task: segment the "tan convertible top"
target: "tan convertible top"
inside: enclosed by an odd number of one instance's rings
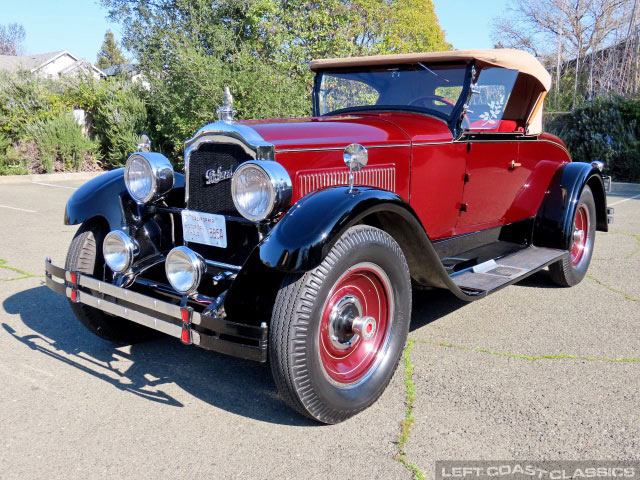
[[[520,71],[537,79],[547,92],[551,85],[551,77],[542,64],[532,55],[524,51],[513,49],[489,49],[485,50],[463,50],[423,53],[385,55],[328,59],[313,60],[309,67],[314,71],[332,68],[407,64],[421,62],[437,62],[468,61],[475,60],[480,67],[488,65],[501,67]]]
[[[336,68],[408,64],[414,64],[418,62],[450,62],[461,61],[466,62],[475,60],[477,67],[495,66],[515,70],[524,74],[516,86],[505,118],[524,119],[529,133],[534,134],[542,133],[542,107],[544,99],[551,86],[551,77],[543,65],[532,55],[524,51],[513,49],[487,49],[485,50],[463,50],[423,53],[400,54],[313,60],[309,67],[314,71]]]

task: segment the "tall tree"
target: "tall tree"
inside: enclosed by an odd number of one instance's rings
[[[23,43],[26,36],[24,27],[22,25],[15,23],[10,23],[6,25],[0,25],[0,55],[9,55],[16,56],[22,54],[24,50]]]
[[[313,78],[307,64],[314,58],[447,49],[443,31],[438,24],[431,0],[101,0],[110,12],[111,19],[120,22],[123,28],[123,45],[135,55],[154,92],[150,97],[154,120],[168,150],[179,151],[185,138],[205,122],[213,120],[225,85],[231,86],[239,118],[298,116],[311,114],[310,92]]]
[[[100,50],[97,55],[97,61],[96,66],[100,69],[104,69],[116,65],[121,65],[128,62],[116,40],[112,31],[108,30],[105,34],[103,43]]]

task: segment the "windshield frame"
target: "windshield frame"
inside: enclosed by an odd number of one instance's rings
[[[458,123],[458,120],[463,111],[464,104],[467,102],[470,90],[470,86],[472,81],[472,67],[474,62],[469,62],[465,64],[455,63],[466,69],[461,92],[450,114],[434,109],[426,107],[405,105],[366,105],[343,108],[328,113],[320,114],[320,90],[322,82],[322,78],[324,74],[338,73],[359,72],[368,70],[362,67],[356,68],[334,68],[317,71],[314,78],[312,97],[313,105],[313,116],[320,117],[329,117],[348,113],[361,112],[375,112],[400,111],[427,115],[438,118],[446,122],[450,127],[453,133]],[[430,69],[435,65],[440,66],[445,64],[439,62],[436,64],[428,64],[423,62],[424,66],[419,63],[411,64],[419,68],[425,68],[424,64]],[[389,65],[384,67],[391,69],[396,68],[406,68],[407,64],[402,65]]]

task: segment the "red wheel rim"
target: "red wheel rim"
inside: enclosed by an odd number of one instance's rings
[[[571,260],[574,267],[579,265],[583,258],[584,257],[587,244],[589,232],[589,214],[584,204],[579,205],[575,215],[573,233],[573,241],[571,249]]]
[[[322,310],[319,333],[319,352],[322,368],[330,381],[340,387],[352,386],[360,382],[373,372],[386,351],[393,314],[393,295],[388,277],[377,265],[370,263],[360,263],[347,270],[335,283],[329,293]],[[375,321],[375,328],[367,324],[362,335],[354,334],[346,326],[350,320],[359,318],[372,317]],[[365,339],[366,334],[371,334],[371,338]]]

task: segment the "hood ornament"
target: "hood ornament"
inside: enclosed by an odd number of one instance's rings
[[[232,107],[233,103],[233,99],[232,95],[228,86],[224,87],[223,104],[217,111],[218,117],[220,121],[228,123],[233,123],[236,112]]]

